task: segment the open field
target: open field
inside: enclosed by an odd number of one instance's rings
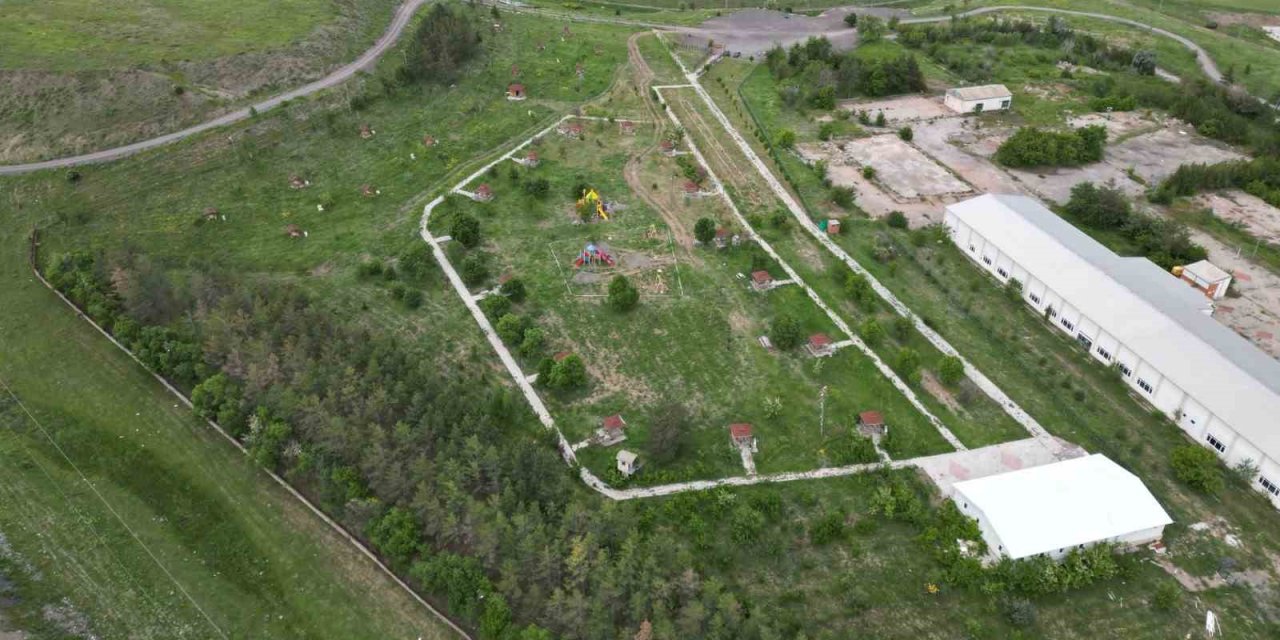
[[[68,0],[34,2],[0,3],[0,63],[0,165],[94,151],[164,134],[223,114],[258,96],[299,86],[359,57],[391,23],[395,0],[349,3],[336,0],[291,0],[284,2],[229,0],[196,3],[149,0],[103,3]]]

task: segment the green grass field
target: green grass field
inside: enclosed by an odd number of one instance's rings
[[[28,69],[58,71],[111,68],[175,61],[195,61],[281,47],[299,41],[339,16],[339,3],[332,0],[217,0],[206,2],[186,2],[178,0],[126,0],[107,3],[82,0],[13,0],[0,4],[0,41],[6,44],[0,51],[0,69]]]
[[[514,311],[545,331],[548,347],[524,362],[532,372],[541,356],[568,350],[584,358],[591,380],[587,390],[571,393],[544,392],[565,434],[573,441],[587,439],[604,416],[621,412],[628,421],[626,449],[646,451],[649,417],[664,402],[679,402],[692,410],[693,426],[688,454],[668,466],[653,465],[635,481],[647,483],[743,474],[741,462],[728,445],[727,424],[753,422],[762,445],[755,462],[761,473],[804,470],[853,461],[832,461],[824,452],[849,435],[857,412],[872,409],[883,411],[903,443],[892,453],[903,457],[948,451],[948,445],[918,413],[856,349],[846,349],[818,365],[801,350],[770,355],[756,341],[777,317],[788,313],[799,320],[805,337],[818,331],[842,340],[829,318],[796,287],[784,287],[762,294],[751,290],[746,279],[752,261],[750,248],[689,247],[695,220],[705,216],[738,233],[743,233],[719,197],[685,200],[679,193],[684,180],[674,160],[652,152],[642,157],[639,177],[670,214],[663,217],[631,191],[622,175],[625,162],[653,144],[652,127],[640,126],[635,136],[621,135],[616,124],[589,121],[583,141],[552,133],[535,145],[542,163],[532,170],[511,163],[476,181],[490,185],[499,195],[486,204],[457,198],[438,208],[436,234],[447,234],[451,217],[464,212],[480,220],[487,241],[480,250],[492,257],[491,275],[509,274],[525,280],[530,297]],[[626,207],[607,221],[579,225],[569,192],[582,182]],[[625,273],[644,294],[639,308],[625,315],[606,309],[601,296],[614,273]],[[571,263],[589,241],[608,245],[619,266],[577,269]],[[579,454],[599,474],[611,467],[614,452],[590,448]],[[542,200],[521,193],[522,182],[541,178],[550,181],[550,195]],[[825,431],[819,424],[819,392],[828,385]],[[781,402],[776,417],[765,412],[768,398]],[[786,276],[773,264],[776,278]]]

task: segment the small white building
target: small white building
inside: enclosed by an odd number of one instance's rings
[[[1175,267],[1174,274],[1192,286],[1201,291],[1209,298],[1213,300],[1219,300],[1225,296],[1231,281],[1232,277],[1229,273],[1206,260],[1202,260],[1180,268]]]
[[[1001,84],[951,88],[947,91],[944,98],[944,104],[950,109],[958,113],[979,113],[993,111],[1008,110],[1011,106],[1012,95],[1008,88]]]
[[[629,477],[639,470],[640,464],[636,453],[626,450],[620,450],[616,456],[617,470],[625,477]]]
[[[1100,363],[1114,368],[1134,395],[1166,415],[1195,442],[1213,450],[1232,468],[1246,461],[1256,470],[1249,483],[1280,507],[1280,362],[1211,317],[1213,301],[1144,257],[1120,257],[1036,201],[1024,196],[988,194],[947,206],[944,221],[953,242],[973,262],[1000,283],[1020,282],[1023,300],[1052,327],[1070,337]]]
[[[1082,549],[1101,543],[1114,543],[1126,548],[1135,548],[1161,539],[1164,527],[1173,521],[1139,478],[1099,453],[1083,457],[955,483],[952,498],[961,512],[977,520],[988,549],[988,559],[997,560],[1002,557],[1017,559],[1042,555],[1059,560],[1074,549]]]

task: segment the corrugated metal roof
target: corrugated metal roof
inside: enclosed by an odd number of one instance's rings
[[[1201,311],[1210,303],[1202,294],[1143,258],[1124,258],[1116,255],[1030,197],[989,194],[948,206],[949,211],[1042,281],[1176,385],[1273,459],[1280,459],[1280,430],[1274,417],[1280,416],[1280,363],[1249,342]]]
[[[1096,454],[956,483],[954,500],[970,503],[981,511],[988,525],[1000,539],[1006,554],[1015,559],[1086,545],[1170,524],[1172,520],[1139,478],[1101,454]]]
[[[963,100],[981,100],[1001,98],[1007,98],[1012,96],[1011,92],[1005,85],[999,84],[952,88],[948,90],[949,94],[956,96]]]

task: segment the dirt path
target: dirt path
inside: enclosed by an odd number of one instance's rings
[[[623,170],[624,178],[629,188],[649,206],[658,212],[673,234],[674,240],[678,245],[687,249],[693,246],[694,239],[689,228],[675,211],[666,206],[643,180],[641,176],[641,167],[645,156],[656,151],[665,129],[665,121],[653,99],[650,87],[655,76],[638,48],[638,39],[654,32],[637,32],[627,39],[628,55],[631,64],[635,71],[635,81],[643,99],[643,103],[655,126],[651,143],[629,159]]]
[[[415,13],[428,0],[406,0],[396,12],[390,25],[374,45],[354,61],[338,69],[321,79],[284,93],[269,98],[253,105],[224,115],[192,127],[128,145],[81,155],[39,162],[4,166],[0,166],[0,175],[16,175],[40,170],[70,167],[80,165],[111,161],[184,139],[211,129],[245,120],[255,113],[263,113],[291,100],[313,94],[340,84],[362,71],[369,69],[397,40]]]

